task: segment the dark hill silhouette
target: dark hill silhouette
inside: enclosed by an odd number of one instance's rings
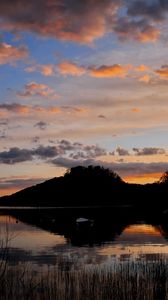
[[[114,172],[99,166],[91,166],[87,167],[80,166],[69,169],[63,176],[46,181],[43,183],[24,189],[9,196],[0,197],[0,206],[32,206],[37,207],[48,206],[52,207],[87,206],[109,206],[124,205],[137,207],[139,209],[151,211],[156,213],[160,210],[165,211],[168,207],[167,195],[168,193],[168,172],[165,172],[159,181],[152,184],[141,185],[139,184],[130,184],[126,183]]]

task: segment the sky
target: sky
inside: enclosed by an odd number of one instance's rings
[[[167,85],[168,81],[168,35],[167,31],[168,21],[168,2],[163,0],[30,0],[0,0],[0,164],[0,196],[12,193],[23,188],[51,178],[63,175],[67,169],[79,165],[99,165],[109,168],[117,173],[127,182],[144,183],[157,181],[168,168],[168,149],[167,145],[168,113]]]

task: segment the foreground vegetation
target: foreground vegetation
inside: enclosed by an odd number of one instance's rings
[[[46,270],[42,272],[33,271],[33,265],[22,264],[15,267],[8,266],[8,262],[6,260],[2,266],[1,264],[0,283],[0,299],[3,300],[26,300],[30,299],[37,300],[87,300],[109,300],[140,300],[144,299],[149,300],[164,300],[168,299],[168,279],[167,260],[164,258],[160,258],[157,262],[152,260],[147,262],[143,261],[117,261],[109,266],[100,267],[98,264],[90,267],[86,266],[81,268],[75,264],[77,263],[64,259],[58,259],[54,268]]]

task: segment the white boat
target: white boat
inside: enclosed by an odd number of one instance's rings
[[[76,219],[76,223],[79,229],[80,226],[81,227],[92,227],[94,222],[93,220],[81,217]]]

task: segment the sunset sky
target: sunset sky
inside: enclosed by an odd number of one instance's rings
[[[125,181],[142,183],[157,181],[162,173],[168,170],[168,149],[167,145],[168,111],[168,0],[20,0],[0,0],[0,7],[0,115],[0,162],[1,166],[0,181],[0,195],[9,194],[15,191],[53,177],[63,175],[67,168],[78,165],[100,165],[111,169],[119,174]]]

